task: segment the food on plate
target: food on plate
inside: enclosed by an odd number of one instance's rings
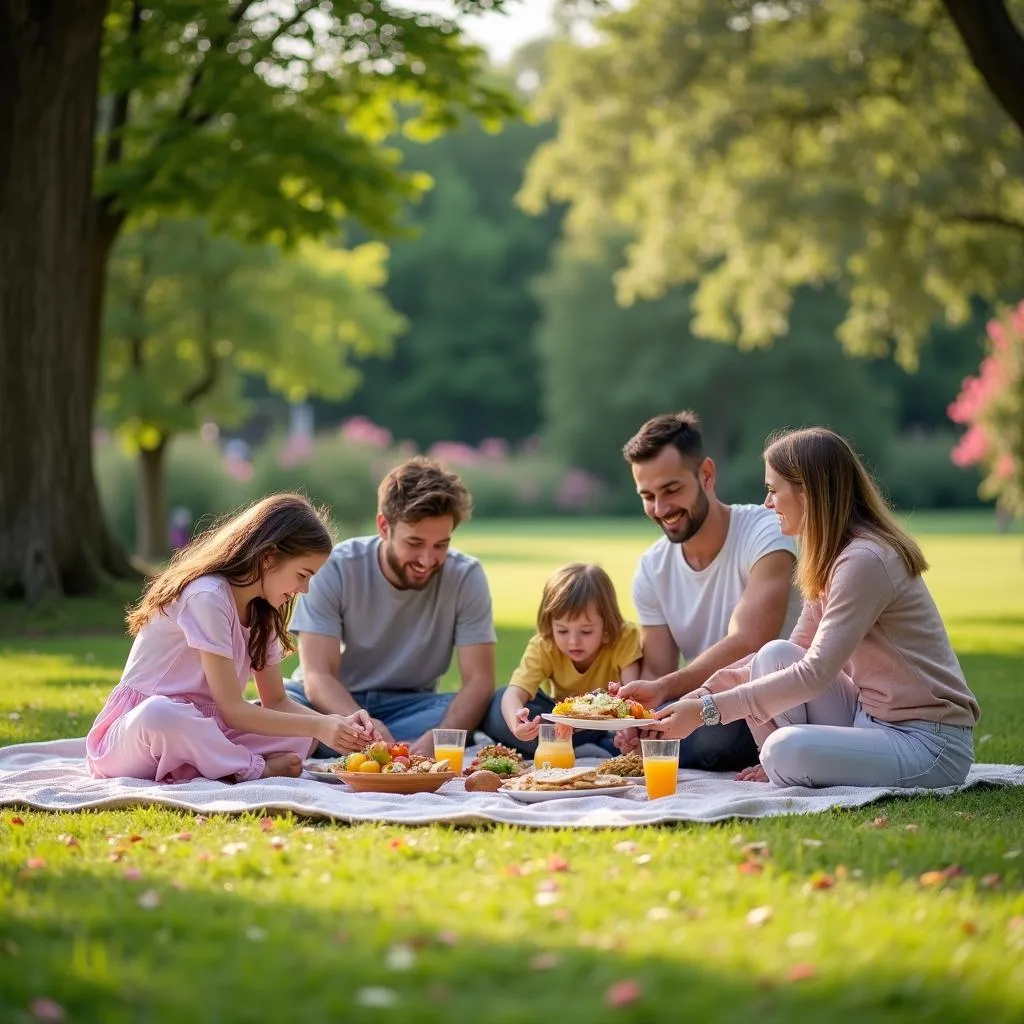
[[[602,691],[597,690],[564,699],[556,704],[552,710],[552,714],[586,720],[633,719],[654,719],[654,712],[639,702],[621,698]]]
[[[570,769],[560,768],[546,768],[534,771],[506,781],[502,788],[507,790],[528,791],[583,791],[602,788],[612,788],[631,785],[628,779],[598,771],[597,767],[579,767]]]
[[[324,766],[324,770],[337,774],[349,773],[372,774],[411,774],[442,773],[452,771],[450,762],[444,759],[436,760],[418,755],[410,755],[407,743],[394,743],[389,745],[381,740],[367,746],[363,751],[349,753]]]
[[[465,788],[467,792],[495,792],[502,787],[502,778],[497,774],[488,770],[476,770],[465,779]]]
[[[468,776],[479,770],[484,770],[492,772],[502,778],[508,778],[516,776],[525,771],[524,759],[517,751],[502,744],[491,744],[481,748],[474,758],[465,769],[464,774]]]
[[[607,774],[613,774],[625,777],[643,777],[643,761],[640,753],[635,751],[610,758],[600,763],[600,770]]]

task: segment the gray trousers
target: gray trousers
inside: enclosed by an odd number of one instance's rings
[[[870,717],[858,703],[858,691],[845,675],[838,677],[823,694],[774,718],[777,728],[762,744],[760,761],[771,781],[780,786],[826,787],[839,786],[935,788],[962,784],[974,759],[973,729],[921,720],[890,723]],[[751,681],[789,666],[805,657],[806,650],[786,640],[775,640],[764,646],[751,662]]]

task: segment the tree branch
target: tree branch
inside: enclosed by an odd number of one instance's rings
[[[110,127],[109,126],[104,161],[104,167],[116,166],[122,159],[124,143],[124,132],[128,121],[131,92],[131,88],[125,88],[114,97]],[[140,63],[140,36],[142,20],[142,6],[140,0],[134,0],[129,28],[130,51],[134,63]]]
[[[172,121],[179,123],[186,121],[199,124],[192,115],[192,108],[197,91],[204,78],[209,55],[224,48],[230,39],[231,35],[255,0],[240,0],[229,16],[229,30],[218,35],[210,40],[210,46],[203,59],[190,76],[185,95]],[[208,120],[211,115],[207,114],[204,120]]]
[[[955,220],[967,223],[988,226],[1001,227],[1024,234],[1024,222],[995,213],[980,211],[957,212],[954,216]]]
[[[1024,38],[1009,13],[1003,0],[943,0],[944,5],[965,44],[973,63],[996,100],[1024,135]]]

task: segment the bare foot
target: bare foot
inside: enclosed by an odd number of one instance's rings
[[[265,768],[262,777],[298,777],[302,770],[302,760],[296,753],[279,753],[266,756],[265,761]]]

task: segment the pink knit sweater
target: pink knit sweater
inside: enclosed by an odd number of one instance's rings
[[[724,723],[744,718],[761,724],[825,691],[840,672],[846,671],[859,692],[859,701],[867,714],[886,722],[922,720],[973,728],[979,717],[978,703],[968,687],[935,604],[921,576],[911,577],[896,551],[882,541],[856,537],[839,554],[823,596],[805,603],[790,640],[807,650],[805,657],[791,666],[750,682],[749,658],[718,671],[704,686],[713,692]]]

